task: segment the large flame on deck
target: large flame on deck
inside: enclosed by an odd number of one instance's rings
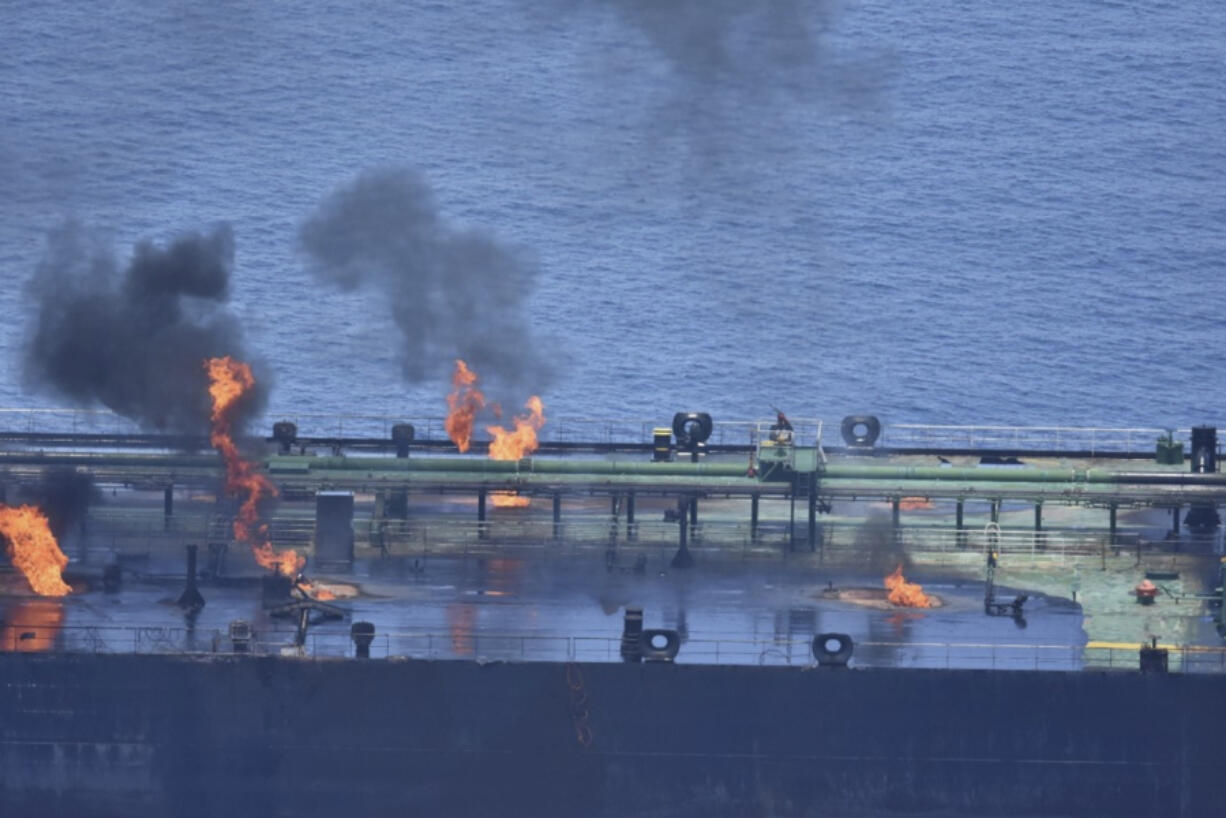
[[[467,365],[465,361],[456,358],[456,366],[452,378],[452,392],[447,396],[448,414],[444,424],[449,438],[456,444],[460,452],[467,452],[470,446],[475,416],[477,412],[485,406],[485,396],[475,387],[477,376]]]
[[[261,500],[278,496],[278,490],[270,479],[240,455],[232,433],[232,412],[237,403],[256,383],[249,365],[227,357],[206,359],[204,365],[210,380],[209,391],[212,402],[210,443],[221,453],[226,469],[225,489],[228,494],[243,498],[233,525],[234,540],[251,545],[256,561],[263,567],[295,578],[305,566],[305,559],[294,550],[277,551],[269,542],[267,525],[259,520],[258,504]]]
[[[535,451],[539,446],[537,432],[543,427],[545,420],[543,403],[538,396],[531,396],[524,406],[530,411],[528,415],[514,417],[512,429],[492,425],[485,428],[493,438],[489,446],[490,458],[497,460],[516,460],[522,458]]]
[[[452,390],[447,397],[448,413],[445,422],[446,433],[462,453],[470,448],[476,413],[487,406],[485,396],[476,386],[478,376],[462,359],[455,359],[456,366],[452,378]],[[539,445],[537,433],[545,422],[543,402],[538,396],[532,396],[525,405],[530,413],[515,417],[511,428],[495,425],[485,427],[492,439],[489,445],[489,457],[498,460],[518,460],[535,451]],[[529,498],[519,496],[514,492],[493,492],[491,495],[494,507],[527,507],[531,502]],[[501,415],[500,410],[494,405],[495,414]]]
[[[888,592],[888,600],[893,604],[905,607],[927,608],[932,607],[932,600],[924,593],[921,585],[906,581],[902,573],[902,567],[901,562],[892,573],[884,578],[883,582]]]
[[[62,580],[62,571],[68,562],[50,529],[48,519],[36,506],[28,505],[13,507],[0,505],[0,532],[7,541],[7,553],[14,566],[24,575],[32,590],[42,596],[63,596],[69,594],[73,589]]]
[[[489,455],[494,460],[518,460],[535,451],[540,446],[537,433],[543,426],[545,422],[543,402],[538,396],[531,396],[524,406],[529,410],[529,415],[518,415],[513,418],[513,429],[495,425],[487,426],[486,430],[493,438],[489,446]],[[512,492],[495,492],[491,495],[494,507],[525,507],[531,504],[530,498],[520,496]]]

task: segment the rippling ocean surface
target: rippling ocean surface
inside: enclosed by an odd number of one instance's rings
[[[541,393],[554,416],[668,418],[677,410],[707,410],[719,419],[768,417],[774,404],[799,417],[872,412],[891,422],[1180,426],[1226,422],[1226,303],[1221,282],[1226,246],[1226,8],[1219,0],[1137,3],[798,2],[777,4],[792,15],[767,16],[716,0],[702,13],[629,0],[475,0],[463,3],[81,2],[4,3],[0,57],[0,407],[64,406],[64,400],[26,384],[21,360],[33,313],[25,285],[43,255],[47,232],[70,217],[106,234],[121,257],[140,239],[163,240],[222,221],[233,225],[237,249],[231,305],[252,348],[276,375],[269,416],[305,412],[440,415],[451,359],[424,362],[426,381],[403,379],[401,336],[376,292],[343,293],[313,277],[297,244],[298,228],[328,193],[371,166],[406,165],[425,174],[449,223],[484,230],[534,256],[541,269],[527,303],[532,325],[555,371]]]

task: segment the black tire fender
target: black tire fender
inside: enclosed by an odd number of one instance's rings
[[[640,651],[644,660],[669,662],[673,661],[679,652],[680,644],[680,638],[677,630],[661,629],[643,630],[640,637]],[[663,646],[657,646],[654,642],[663,639]]]
[[[841,435],[847,446],[868,447],[874,446],[880,435],[882,424],[876,416],[860,415],[853,415],[844,418],[841,425]],[[863,433],[857,433],[857,427],[862,426],[866,429]]]
[[[709,438],[713,430],[713,422],[709,413],[697,412],[684,413],[680,412],[674,415],[672,426],[674,436],[679,446],[685,447],[704,442]]]
[[[812,643],[812,652],[820,665],[829,666],[845,666],[852,656],[854,649],[854,643],[849,635],[840,633],[822,633],[815,636]],[[828,643],[835,642],[838,646],[832,649]]]

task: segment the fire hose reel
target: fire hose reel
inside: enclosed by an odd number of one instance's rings
[[[273,438],[279,445],[281,454],[288,454],[291,448],[297,441],[297,428],[296,424],[290,421],[279,421],[273,424]]]
[[[350,630],[351,638],[355,646],[355,658],[370,658],[370,647],[375,635],[375,624],[366,621],[354,622]]]
[[[250,623],[244,620],[234,620],[229,623],[229,637],[232,643],[233,652],[238,653],[245,653],[250,652],[250,647],[254,637],[254,633]]]
[[[1217,469],[1217,431],[1215,427],[1202,426],[1191,428],[1191,472],[1196,473],[1215,473]]]
[[[409,423],[397,423],[391,427],[391,438],[395,446],[397,458],[403,458],[408,457],[410,447],[415,437],[415,427]]]

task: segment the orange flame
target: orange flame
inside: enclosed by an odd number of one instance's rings
[[[250,365],[227,357],[205,359],[204,366],[210,380],[209,391],[212,402],[210,443],[221,453],[226,469],[225,489],[228,494],[243,498],[233,525],[234,540],[251,544],[256,561],[263,567],[291,577],[297,576],[305,565],[305,559],[294,550],[277,551],[269,542],[267,525],[259,521],[258,503],[263,499],[278,496],[278,489],[267,476],[256,470],[255,464],[241,457],[233,438],[231,413],[238,402],[255,384]]]
[[[513,418],[514,430],[495,425],[487,426],[486,430],[493,438],[489,446],[490,458],[497,460],[517,460],[535,451],[539,446],[537,431],[544,426],[543,401],[537,396],[531,396],[524,406],[530,410],[530,415],[524,416],[518,415]]]
[[[907,582],[902,574],[902,565],[898,564],[893,573],[884,578],[884,585],[889,590],[888,599],[892,604],[905,607],[928,608],[932,606],[932,600],[923,592],[921,584]]]
[[[329,601],[337,599],[335,593],[319,586],[315,583],[301,578],[296,584],[299,589],[314,599],[321,601]]]
[[[451,640],[452,651],[456,654],[461,656],[472,655],[475,647],[473,633],[476,622],[476,607],[469,604],[452,604],[447,606],[445,612]]]
[[[42,596],[65,596],[73,589],[62,580],[62,569],[68,564],[68,559],[61,550],[49,527],[48,519],[37,507],[30,505],[12,507],[0,505],[0,532],[7,541],[7,552],[14,566],[24,575],[32,590]]]
[[[477,411],[485,406],[485,397],[475,386],[477,376],[462,359],[455,359],[456,367],[452,379],[452,392],[447,396],[448,412],[445,422],[445,428],[449,437],[457,446],[460,452],[467,452],[470,446],[474,421]]]
[[[531,413],[526,416],[514,416],[514,430],[492,425],[486,427],[486,431],[494,437],[488,448],[490,457],[496,460],[518,460],[535,451],[539,446],[537,432],[544,424],[543,401],[537,396],[531,396],[525,405]],[[530,498],[520,496],[512,492],[494,492],[492,496],[493,504],[496,508],[516,507],[528,507],[531,502]]]
[[[4,617],[6,624],[0,628],[0,652],[37,652],[48,651],[53,647],[64,617],[62,603],[48,600],[28,600],[20,603]]]
[[[478,411],[486,407],[486,397],[476,388],[477,376],[462,359],[457,359],[452,381],[453,388],[447,399],[449,411],[444,425],[449,437],[457,446],[460,452],[466,452],[470,448],[475,417]],[[533,395],[526,404],[530,414],[513,418],[514,428],[510,429],[495,425],[487,426],[486,430],[493,438],[489,446],[489,457],[500,460],[517,460],[536,450],[539,444],[536,432],[544,425],[543,403],[539,397]],[[530,506],[531,499],[519,496],[514,492],[494,492],[490,495],[496,508]],[[501,407],[494,403],[491,407],[496,417],[501,417]]]
[[[490,494],[494,508],[524,508],[531,506],[531,498],[522,496],[513,491],[495,491]]]
[[[278,551],[267,541],[257,546],[252,546],[253,555],[257,563],[264,568],[292,578],[297,576],[304,570],[306,559],[293,549]],[[267,526],[261,526],[261,536],[265,535]]]

